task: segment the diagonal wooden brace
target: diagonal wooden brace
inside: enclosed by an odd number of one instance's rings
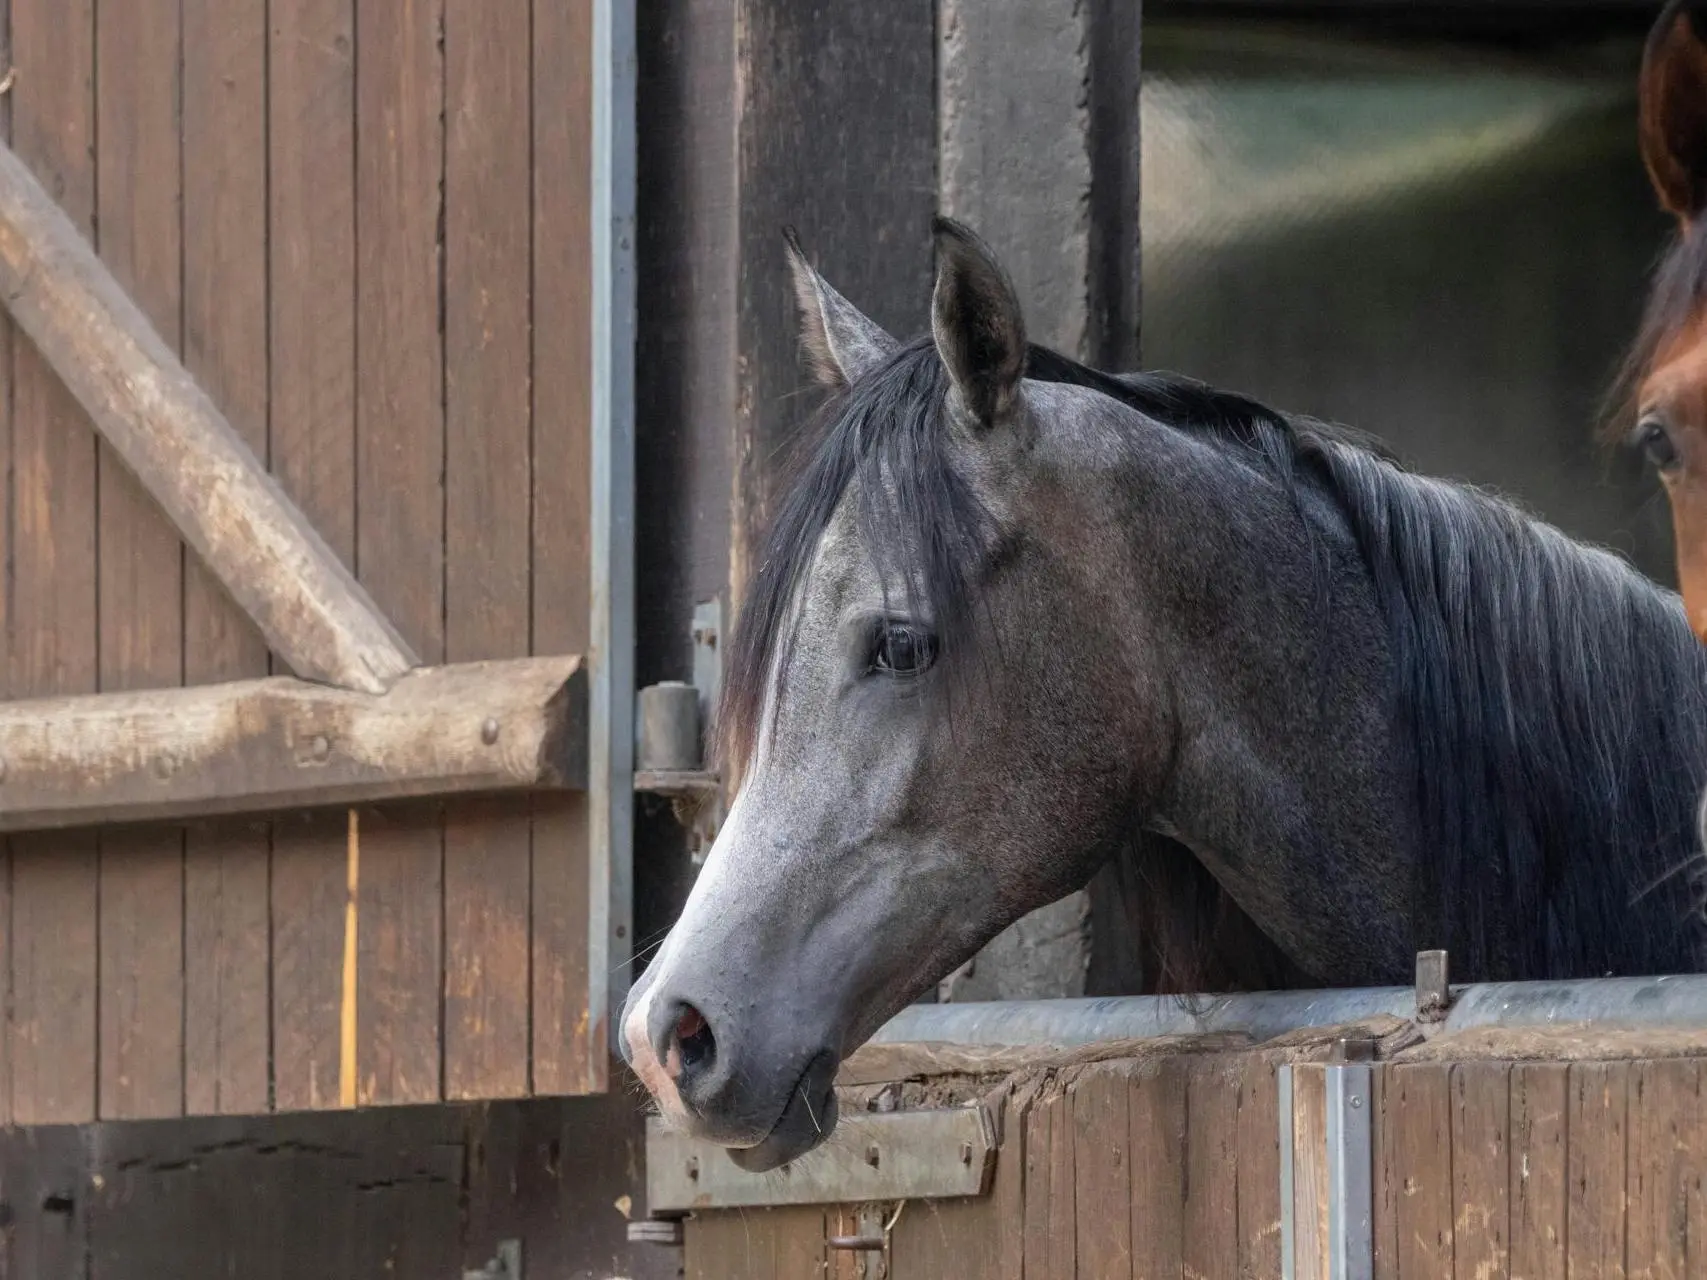
[[[12,151],[0,144],[0,299],[88,414],[95,426],[278,654],[301,677],[371,694],[382,692],[419,661],[352,575],[297,509],[95,255],[93,249]]]

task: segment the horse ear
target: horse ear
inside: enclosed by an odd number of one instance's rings
[[[809,265],[793,227],[783,229],[793,283],[801,319],[801,339],[817,380],[828,388],[847,386],[888,359],[898,347],[896,341],[837,292]]]
[[[968,228],[941,216],[933,222],[938,262],[932,309],[932,328],[935,345],[965,408],[982,427],[994,424],[1012,408],[1025,367],[1027,347],[1022,314],[1013,285],[989,248]]]
[[[1662,206],[1685,223],[1692,221],[1707,205],[1707,5],[1697,0],[1670,0],[1648,37],[1639,80],[1639,132],[1643,159]]]

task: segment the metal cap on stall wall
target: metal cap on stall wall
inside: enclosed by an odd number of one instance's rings
[[[666,681],[643,688],[637,696],[636,768],[643,772],[674,772],[699,770],[702,763],[699,692],[693,685],[678,681]]]

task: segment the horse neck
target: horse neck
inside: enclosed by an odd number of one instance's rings
[[[1706,961],[1695,873],[1701,855],[1696,813],[1707,764],[1707,657],[1689,632],[1680,606],[1623,564],[1481,496],[1432,482],[1397,478],[1386,495],[1358,488],[1347,507],[1366,547],[1376,543],[1370,569],[1385,603],[1415,768],[1423,844],[1414,881],[1419,921],[1481,977],[1597,976],[1603,973],[1699,968]]]

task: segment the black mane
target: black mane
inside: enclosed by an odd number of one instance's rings
[[[1182,378],[1099,373],[1044,348],[1032,347],[1027,377],[1092,388],[1162,423],[1208,433],[1253,452],[1286,483],[1326,493],[1355,538],[1386,616],[1401,686],[1394,711],[1409,727],[1424,852],[1415,901],[1427,944],[1450,948],[1457,969],[1486,978],[1580,972],[1590,963],[1626,973],[1693,968],[1703,925],[1695,815],[1707,754],[1707,659],[1673,598],[1610,555],[1577,545],[1505,502],[1466,487],[1409,475],[1368,439]],[[778,511],[735,629],[720,724],[727,761],[739,770],[757,741],[769,677],[790,640],[789,610],[819,540],[850,484],[857,483],[863,517],[892,533],[871,543],[908,558],[903,578],[930,603],[947,646],[970,634],[972,601],[965,573],[990,534],[975,491],[951,467],[943,416],[948,381],[930,341],[904,345],[884,367],[832,398],[818,419],[819,437]]]

